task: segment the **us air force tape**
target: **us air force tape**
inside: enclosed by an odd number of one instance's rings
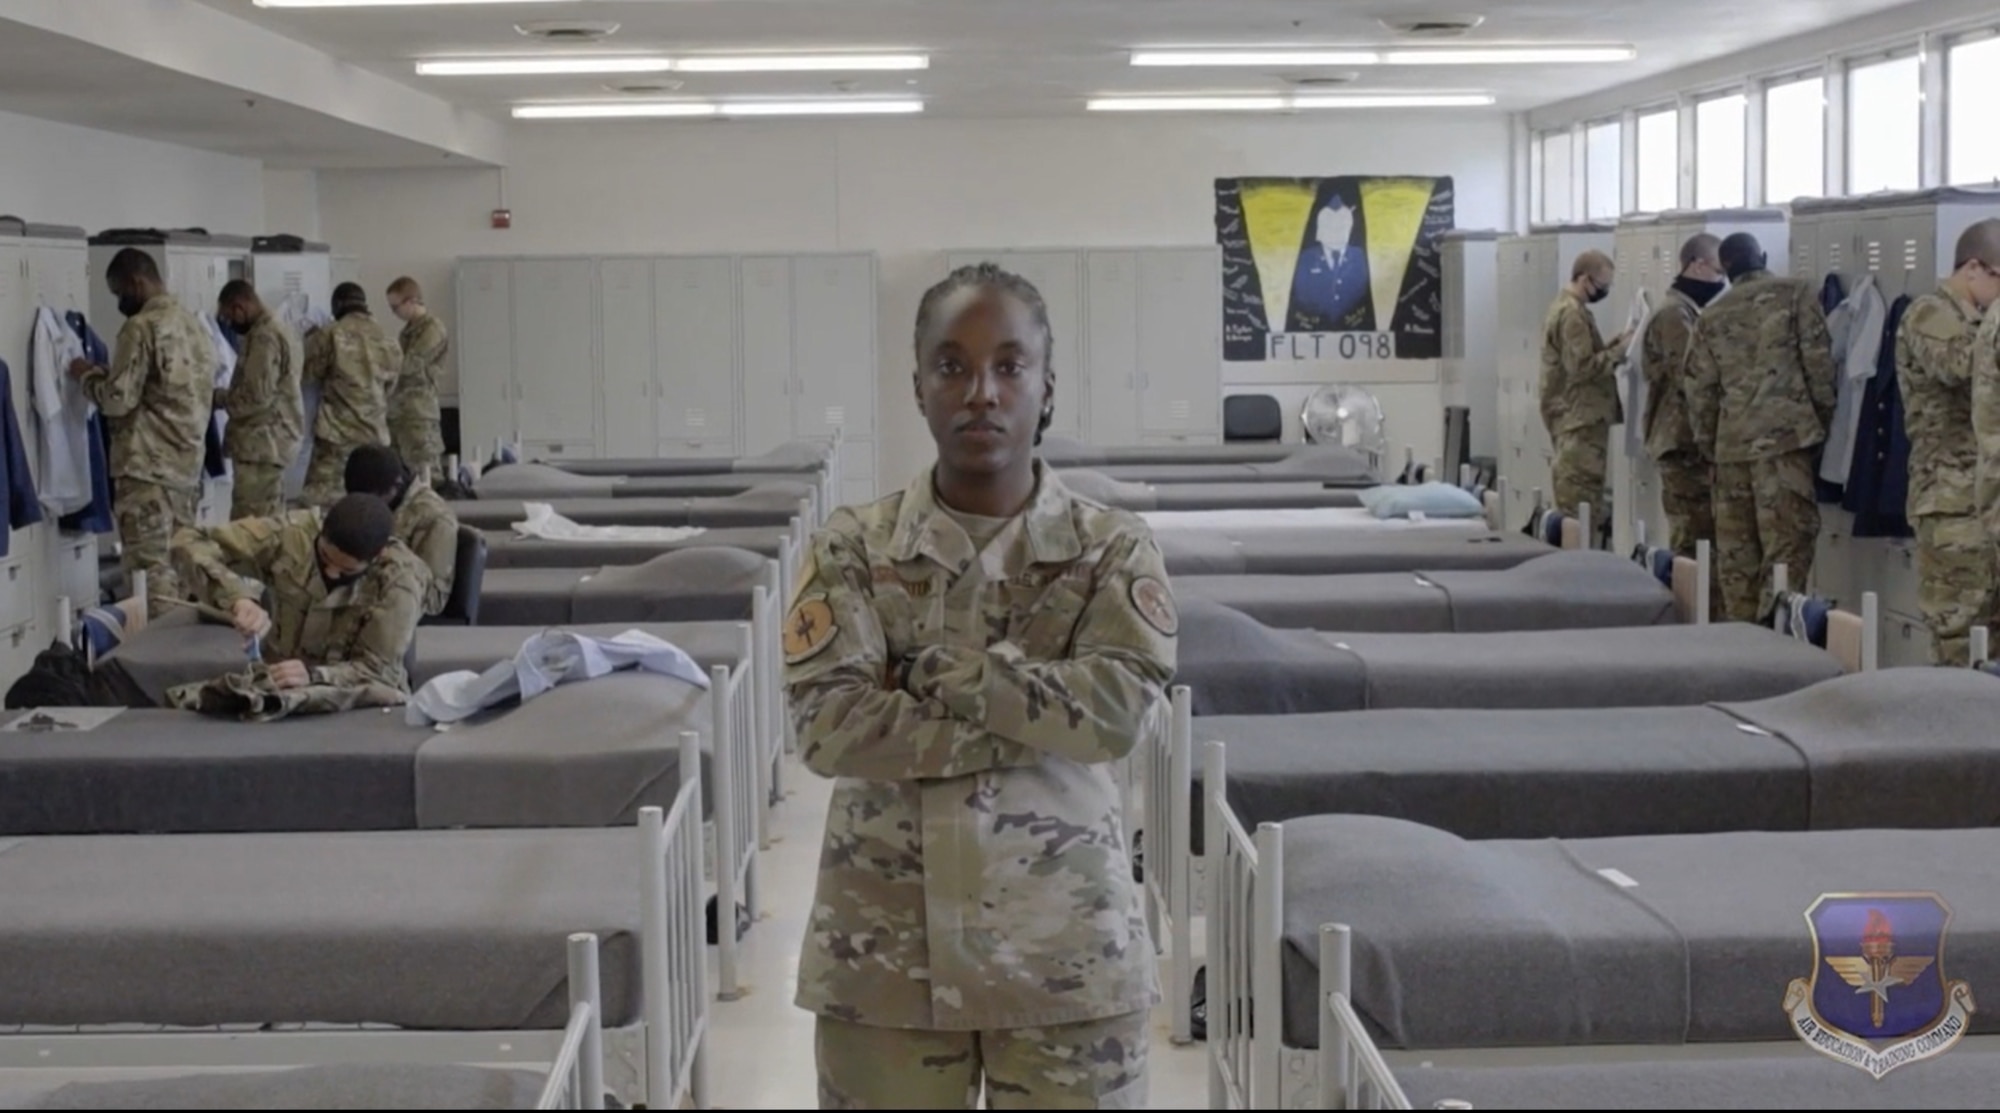
[[[838,631],[832,610],[823,595],[815,595],[801,600],[793,606],[784,623],[783,646],[788,664],[800,664],[815,657],[830,645]]]
[[[1168,637],[1176,636],[1178,629],[1177,611],[1171,593],[1163,583],[1155,578],[1143,576],[1135,579],[1130,586],[1130,600],[1143,620],[1161,634]]]

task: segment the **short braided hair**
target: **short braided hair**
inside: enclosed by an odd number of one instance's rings
[[[966,289],[991,289],[1000,291],[1019,299],[1030,311],[1036,324],[1044,333],[1044,377],[1047,391],[1034,442],[1038,447],[1053,420],[1055,369],[1053,362],[1053,334],[1046,302],[1036,287],[1026,279],[991,262],[986,262],[971,266],[961,267],[926,292],[920,303],[914,331],[914,348],[919,367],[923,357],[923,345],[926,334],[933,326],[938,307],[950,296]]]

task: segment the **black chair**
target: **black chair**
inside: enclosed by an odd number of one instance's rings
[[[423,625],[448,626],[477,626],[480,600],[488,555],[488,546],[483,532],[461,524],[458,529],[453,587],[441,613],[423,619]]]
[[[1269,395],[1234,395],[1224,398],[1224,442],[1236,443],[1278,442],[1282,440],[1284,427],[1282,410],[1276,398]]]

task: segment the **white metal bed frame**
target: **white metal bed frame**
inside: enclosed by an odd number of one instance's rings
[[[560,1064],[572,1044],[578,1078],[569,1083],[553,1079],[543,1098],[566,1091],[586,1096],[609,1088],[627,1102],[668,1110],[691,1098],[697,1108],[709,1108],[706,1045],[713,1005],[706,984],[700,734],[689,730],[680,739],[683,781],[670,809],[642,808],[636,830],[639,847],[643,998],[638,1020],[627,1026],[603,1032],[592,941],[590,969],[578,976],[579,946],[571,937],[571,1020],[564,1029],[511,1031],[412,1031],[376,1026],[332,1026],[277,1023],[200,1029],[60,1028],[0,1035],[0,1068],[242,1068],[340,1064]],[[589,1009],[592,1021],[579,1032],[580,1004]],[[597,1054],[592,1054],[589,1028],[597,1027]],[[577,1002],[579,982],[590,999]]]

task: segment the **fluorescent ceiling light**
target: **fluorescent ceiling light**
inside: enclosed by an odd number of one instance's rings
[[[1379,63],[1379,54],[1372,50],[1327,50],[1172,51],[1136,52],[1131,55],[1131,65],[1139,67],[1201,67],[1365,66]]]
[[[1138,67],[1177,67],[1302,68],[1386,65],[1450,65],[1593,63],[1629,61],[1637,56],[1632,46],[1497,46],[1476,48],[1406,49],[1381,50],[1357,48],[1144,51],[1131,54],[1131,65]]]
[[[837,54],[797,55],[699,56],[682,58],[674,65],[679,72],[700,73],[721,73],[907,71],[928,69],[929,57],[921,54],[846,55]]]
[[[1087,110],[1097,112],[1188,112],[1211,111],[1281,111],[1289,107],[1289,100],[1284,97],[1239,96],[1235,97],[1122,97],[1094,99],[1088,102]]]
[[[1292,104],[1296,109],[1394,108],[1486,107],[1495,103],[1495,98],[1488,94],[1362,94],[1348,95],[1300,96],[1293,98]]]
[[[336,8],[414,6],[428,6],[541,2],[575,2],[575,0],[254,0],[255,6],[267,8]]]
[[[689,101],[532,104],[515,106],[511,114],[518,119],[591,119],[753,117],[885,115],[917,114],[925,110],[922,100],[810,100],[785,102],[781,101],[717,103]]]
[[[1628,46],[1610,47],[1547,47],[1392,50],[1383,54],[1384,63],[1392,65],[1449,65],[1603,63],[1628,61],[1636,58],[1637,50]]]
[[[588,103],[517,105],[512,110],[513,117],[519,119],[603,119],[626,118],[693,118],[714,117],[717,113],[716,105],[700,102],[659,102],[655,103]]]
[[[670,71],[674,65],[671,59],[660,57],[572,56],[568,57],[466,59],[439,59],[416,62],[416,74],[426,76],[484,76],[657,73]]]
[[[841,100],[822,101],[725,103],[719,107],[724,117],[825,116],[852,115],[900,115],[922,113],[925,103],[920,100],[845,101]]]
[[[1290,110],[1356,108],[1484,107],[1495,103],[1493,95],[1477,93],[1394,94],[1371,94],[1280,97],[1267,96],[1159,97],[1126,97],[1093,99],[1087,103],[1088,110],[1095,112],[1184,112],[1217,111],[1280,112]]]

